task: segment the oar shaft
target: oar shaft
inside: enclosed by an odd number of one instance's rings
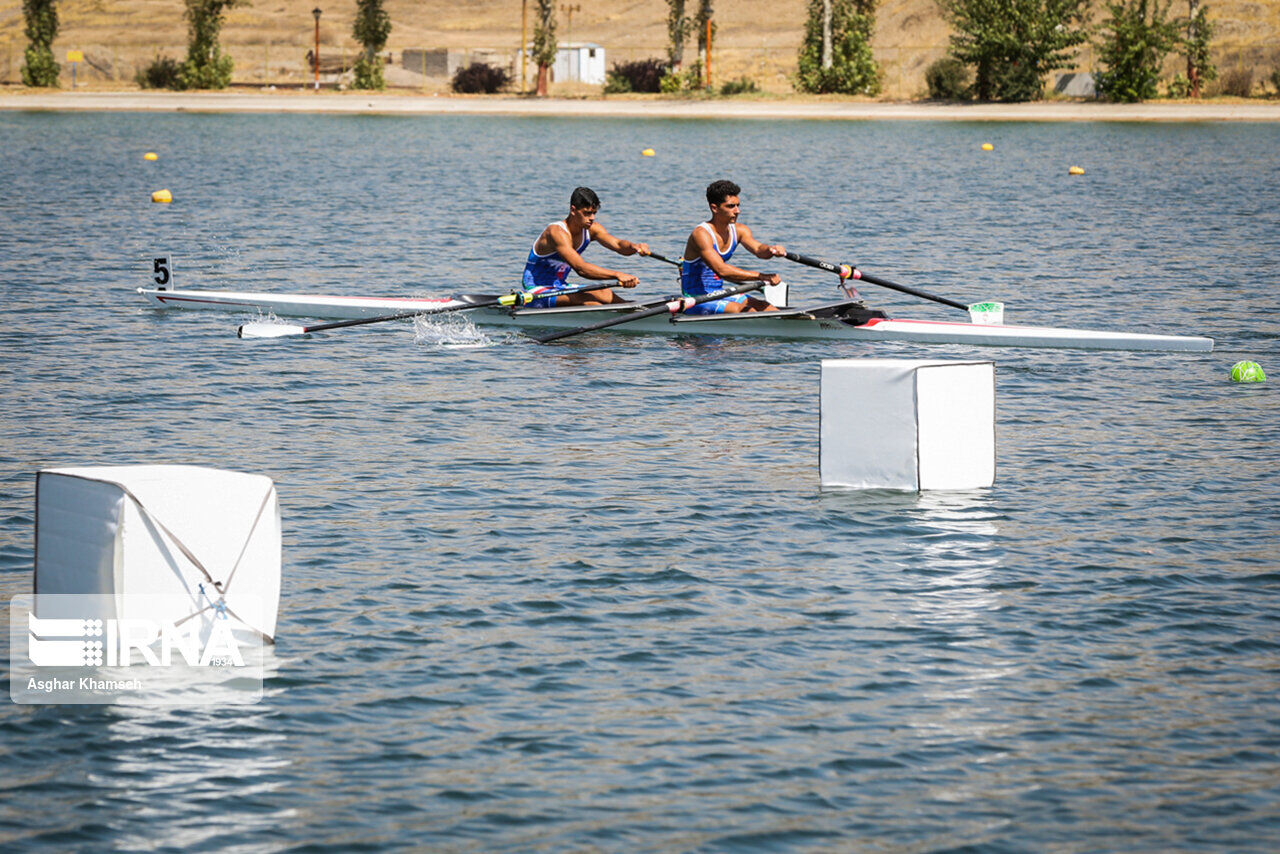
[[[676,266],[681,266],[681,261],[669,258],[661,254],[651,251],[648,257]]]
[[[785,257],[792,261],[839,275],[843,278],[850,278],[863,281],[952,307],[968,312],[968,305],[861,272],[853,265],[838,266],[825,261],[796,253],[788,252]]]
[[[489,307],[498,305],[502,302],[496,299],[488,302],[473,303],[463,306],[445,306],[435,309],[407,312],[401,312],[388,315],[329,322],[303,327],[306,333],[337,329],[367,324],[413,318],[466,309]]]
[[[684,299],[676,299],[654,308],[626,314],[620,317],[612,318],[587,326],[564,331],[534,339],[540,343],[547,343],[582,333],[607,328],[612,326],[666,313],[676,314],[682,312],[695,305],[733,296],[763,287],[763,282],[753,282],[703,295],[686,303]]]

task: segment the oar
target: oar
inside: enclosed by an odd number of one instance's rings
[[[257,322],[240,325],[237,333],[239,338],[273,338],[305,335],[313,332],[434,315],[443,313],[489,307],[523,305],[535,299],[553,295],[575,293],[579,291],[599,289],[602,285],[596,283],[571,288],[561,289],[543,288],[498,296],[490,295],[458,295],[451,298],[464,305],[447,305],[439,308],[402,312],[379,316],[321,323],[307,326]]]
[[[969,312],[971,308],[964,304],[902,285],[864,273],[851,265],[834,265],[828,262],[791,252],[787,252],[785,256],[788,260],[837,274],[843,279],[850,278],[864,281]]]
[[[676,266],[681,266],[681,261],[679,260],[669,258],[661,254],[651,251],[648,256],[657,260]]]
[[[724,289],[695,298],[685,297],[674,299],[654,308],[627,314],[621,317],[612,318],[594,324],[541,337],[535,338],[538,343],[546,343],[582,333],[601,329],[665,313],[677,314],[699,304],[733,296],[763,287],[764,282],[745,283],[735,288]]]

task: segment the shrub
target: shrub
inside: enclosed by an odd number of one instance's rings
[[[631,92],[656,93],[661,91],[661,80],[668,70],[664,60],[653,58],[622,63],[615,63],[608,73],[604,92],[609,93]]]
[[[1220,84],[1221,94],[1239,97],[1249,97],[1253,87],[1253,70],[1249,68],[1237,68],[1222,74]]]
[[[700,91],[704,90],[701,64],[695,62],[684,71],[669,70],[660,80],[660,89],[662,93],[671,94]]]
[[[754,80],[746,76],[741,76],[739,78],[725,82],[720,89],[721,96],[730,96],[739,94],[754,93],[758,93],[761,89]]]
[[[1278,67],[1272,71],[1269,79],[1272,86],[1279,95],[1280,93],[1280,67]]]
[[[169,57],[156,56],[150,63],[138,69],[134,80],[141,89],[181,89],[180,77],[181,65],[176,59]]]
[[[477,93],[494,94],[509,84],[509,76],[506,70],[481,62],[475,62],[470,65],[457,71],[452,79],[451,86],[453,92],[473,94]]]
[[[59,24],[55,0],[24,0],[23,9],[26,25],[25,32],[30,42],[24,53],[25,63],[20,71],[24,85],[36,87],[55,87],[59,85],[60,67],[55,58],[51,46],[57,34]]]
[[[954,57],[947,56],[935,61],[926,69],[925,78],[930,99],[942,100],[968,100],[971,96],[971,74],[967,65]]]
[[[1186,98],[1190,96],[1191,90],[1191,85],[1189,80],[1183,73],[1177,73],[1168,83],[1166,89],[1167,96],[1171,98]]]

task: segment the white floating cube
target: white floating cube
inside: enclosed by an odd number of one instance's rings
[[[822,361],[820,404],[820,476],[823,487],[907,490],[962,490],[992,486],[995,476],[995,412],[994,363],[928,360],[844,359]]]
[[[281,581],[281,535],[279,506],[273,481],[265,476],[180,465],[111,466],[41,470],[37,478],[35,594],[106,594],[114,597],[116,613],[103,616],[173,621],[218,602],[248,628],[268,639],[274,638]],[[154,608],[160,597],[188,613],[129,613],[129,608]]]

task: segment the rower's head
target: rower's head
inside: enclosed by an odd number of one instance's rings
[[[706,195],[713,219],[718,219],[729,223],[736,222],[740,208],[740,198],[741,189],[736,183],[726,180],[719,180],[712,183],[707,187]]]
[[[600,200],[594,191],[586,187],[576,187],[571,195],[570,202],[570,220],[581,227],[590,227],[594,222],[600,206]]]

